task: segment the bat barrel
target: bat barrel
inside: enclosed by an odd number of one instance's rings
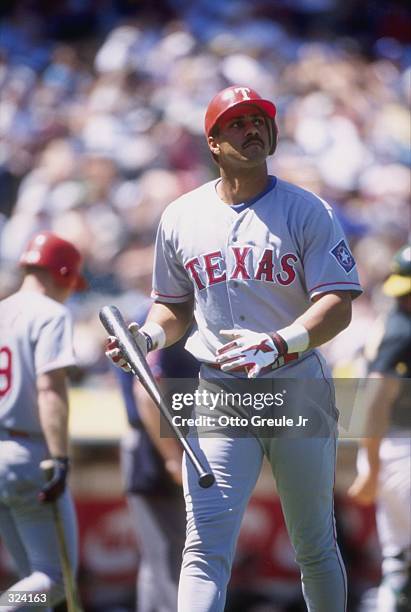
[[[151,371],[143,355],[136,345],[134,338],[127,326],[118,308],[114,306],[104,306],[101,310],[99,314],[100,319],[107,332],[111,335],[116,337],[118,341],[120,349],[125,356],[132,370],[134,375],[138,376],[140,381],[153,400],[157,403],[162,399]]]

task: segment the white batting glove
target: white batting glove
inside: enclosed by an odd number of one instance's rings
[[[239,368],[245,368],[248,372],[248,378],[255,378],[263,368],[273,364],[279,356],[279,352],[273,340],[268,334],[256,332],[249,330],[240,330],[233,329],[229,330],[220,330],[220,334],[231,341],[224,345],[217,351],[217,363],[220,364],[221,370],[225,372],[234,371]]]
[[[109,336],[106,343],[105,355],[115,366],[120,368],[126,372],[130,372],[131,368],[124,356],[118,344],[118,339],[114,336]],[[149,347],[152,343],[149,336],[139,331],[140,326],[136,322],[132,322],[127,326],[132,335],[137,345],[143,353],[144,357],[148,354]]]

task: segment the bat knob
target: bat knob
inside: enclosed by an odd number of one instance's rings
[[[204,473],[199,477],[199,481],[198,482],[201,488],[208,488],[213,485],[215,481],[215,476],[211,473]]]

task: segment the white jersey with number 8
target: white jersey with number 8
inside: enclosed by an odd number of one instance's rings
[[[72,324],[69,312],[65,306],[40,293],[27,291],[19,291],[0,302],[0,427],[7,429],[14,429],[32,434],[42,434],[38,413],[36,380],[38,376],[50,371],[74,365],[76,361],[72,346]]]

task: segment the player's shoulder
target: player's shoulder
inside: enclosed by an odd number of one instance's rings
[[[10,296],[1,301],[1,306],[5,311],[26,313],[32,318],[49,319],[55,317],[64,316],[69,312],[66,306],[47,296],[36,291],[19,290]]]
[[[411,315],[395,306],[379,320],[380,328],[374,327],[369,343],[367,343],[365,354],[369,362],[369,371],[388,372],[392,365],[396,365],[397,361],[403,361],[405,356],[409,359],[411,344]]]
[[[290,205],[301,206],[303,210],[320,212],[323,211],[331,212],[332,208],[330,204],[318,195],[311,191],[289,182],[278,178],[276,187],[278,194],[282,195],[286,198]]]
[[[7,298],[0,303],[0,328],[5,328],[12,332],[15,337],[29,337],[32,339],[36,339],[44,328],[51,326],[56,329],[65,327],[72,324],[72,318],[66,306],[54,300],[47,296],[37,292],[20,290]]]
[[[405,312],[395,305],[378,319],[372,329],[372,333],[368,345],[375,349],[371,351],[371,356],[378,349],[378,354],[395,353],[411,345],[411,318],[410,314]],[[371,362],[374,357],[367,356]]]
[[[211,180],[185,193],[167,205],[162,214],[162,223],[172,223],[179,219],[180,217],[190,215],[194,216],[207,205],[214,191],[214,187],[216,180]]]

